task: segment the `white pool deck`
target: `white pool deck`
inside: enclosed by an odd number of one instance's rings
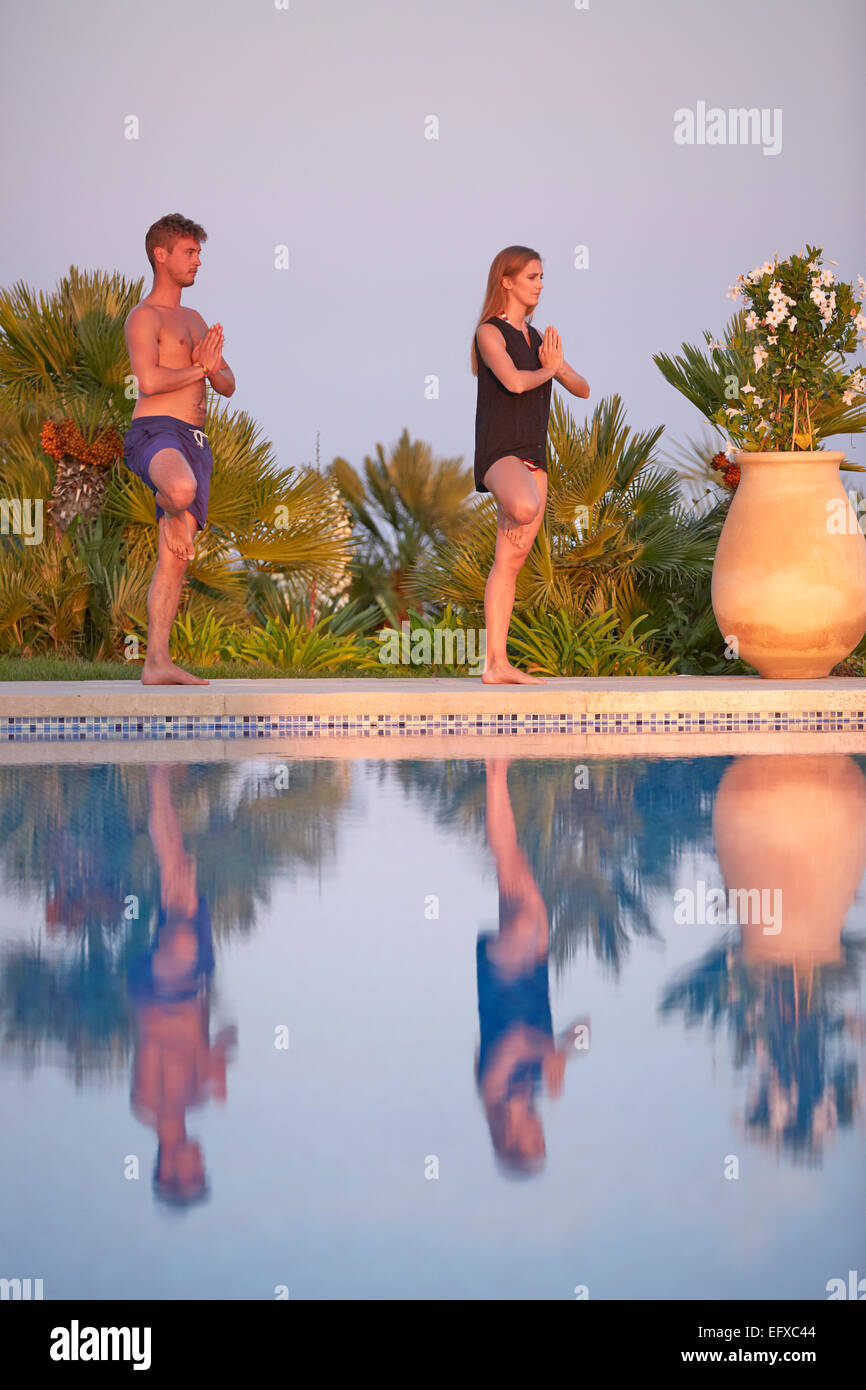
[[[540,731],[536,733],[416,733],[410,729],[377,737],[335,730],[312,736],[273,735],[265,739],[200,737],[196,739],[1,743],[0,761],[192,761],[214,757],[232,759],[262,753],[309,757],[473,757],[496,756],[571,757],[578,754],[621,756],[694,756],[707,753],[866,752],[866,681],[856,678],[772,682],[757,677],[681,676],[660,678],[560,678],[535,686],[487,686],[478,678],[216,680],[207,686],[144,687],[138,681],[0,682],[0,719],[69,716],[159,717],[276,716],[324,719],[354,717],[564,715],[625,715],[642,717],[721,716],[832,720],[838,727],[814,729],[741,728],[733,731],[717,726],[704,732],[669,730]],[[849,721],[860,722],[860,730],[844,726]]]

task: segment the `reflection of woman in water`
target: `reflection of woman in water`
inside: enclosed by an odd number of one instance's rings
[[[159,1197],[177,1206],[186,1206],[207,1196],[207,1183],[201,1147],[186,1135],[186,1110],[213,1095],[226,1099],[226,1048],[234,1033],[229,1028],[211,1044],[209,1037],[210,981],[214,966],[209,909],[205,898],[197,893],[195,864],[184,852],[178,820],[170,796],[170,765],[147,767],[151,800],[150,833],[161,870],[161,901],[155,938],[149,950],[133,962],[128,973],[129,992],[137,1014],[138,1038],[133,1069],[131,1107],[138,1118],[156,1128],[159,1143],[154,1174],[154,1190]]]
[[[549,996],[548,965],[549,938],[547,912],[527,858],[519,847],[507,785],[508,760],[486,759],[487,837],[496,862],[499,887],[499,934],[481,934],[477,946],[480,1046],[476,1061],[476,1078],[497,1160],[506,1173],[528,1176],[542,1169],[546,1155],[543,1127],[534,1100],[543,1083],[551,1098],[561,1095],[566,1059],[574,1054],[574,1024],[556,1040],[553,1034]]]

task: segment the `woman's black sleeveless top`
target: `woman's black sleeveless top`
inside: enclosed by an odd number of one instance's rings
[[[515,455],[531,460],[546,470],[546,445],[552,380],[521,394],[510,392],[485,363],[478,348],[476,336],[476,353],[478,364],[478,384],[475,429],[475,449],[474,472],[476,491],[489,492],[483,482],[484,475],[493,462],[506,455]],[[530,324],[531,347],[522,332],[504,319],[494,316],[484,322],[495,324],[502,333],[509,356],[519,370],[540,370],[539,348],[543,341],[542,335]]]

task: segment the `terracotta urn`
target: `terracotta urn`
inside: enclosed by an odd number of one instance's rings
[[[714,837],[719,864],[727,890],[762,890],[761,903],[773,908],[771,929],[751,911],[740,925],[745,960],[794,964],[805,968],[838,963],[842,957],[841,934],[866,865],[866,779],[855,761],[846,755],[817,753],[802,755],[745,755],[727,767],[719,786],[713,809]]]
[[[712,577],[712,607],[725,642],[736,640],[736,653],[767,679],[823,678],[856,647],[866,630],[866,539],[839,475],[843,451],[739,453],[734,456],[742,472],[718,542]]]

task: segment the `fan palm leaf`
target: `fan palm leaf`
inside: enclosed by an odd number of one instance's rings
[[[514,613],[563,610],[576,619],[614,607],[627,623],[654,604],[656,592],[665,592],[674,582],[692,581],[712,564],[715,535],[696,527],[694,517],[682,504],[677,471],[658,463],[653,452],[663,429],[658,428],[631,434],[619,396],[600,402],[589,421],[577,427],[558,394],[553,398],[548,435],[548,501],[544,521],[517,579]],[[496,531],[495,505],[489,500],[472,510],[458,535],[436,544],[415,566],[406,588],[414,595],[431,594],[477,616],[483,610],[485,585],[494,554]]]
[[[462,459],[436,459],[429,444],[412,440],[405,429],[387,457],[381,444],[377,444],[375,457],[364,459],[363,476],[343,458],[334,459],[329,473],[341,495],[352,523],[355,547],[351,594],[365,604],[377,603],[384,618],[396,625],[407,615],[409,599],[408,576],[436,542],[446,544],[461,532],[467,517],[475,509],[468,501],[473,489],[473,474],[462,466]],[[429,599],[429,594],[414,594],[420,609]]]

